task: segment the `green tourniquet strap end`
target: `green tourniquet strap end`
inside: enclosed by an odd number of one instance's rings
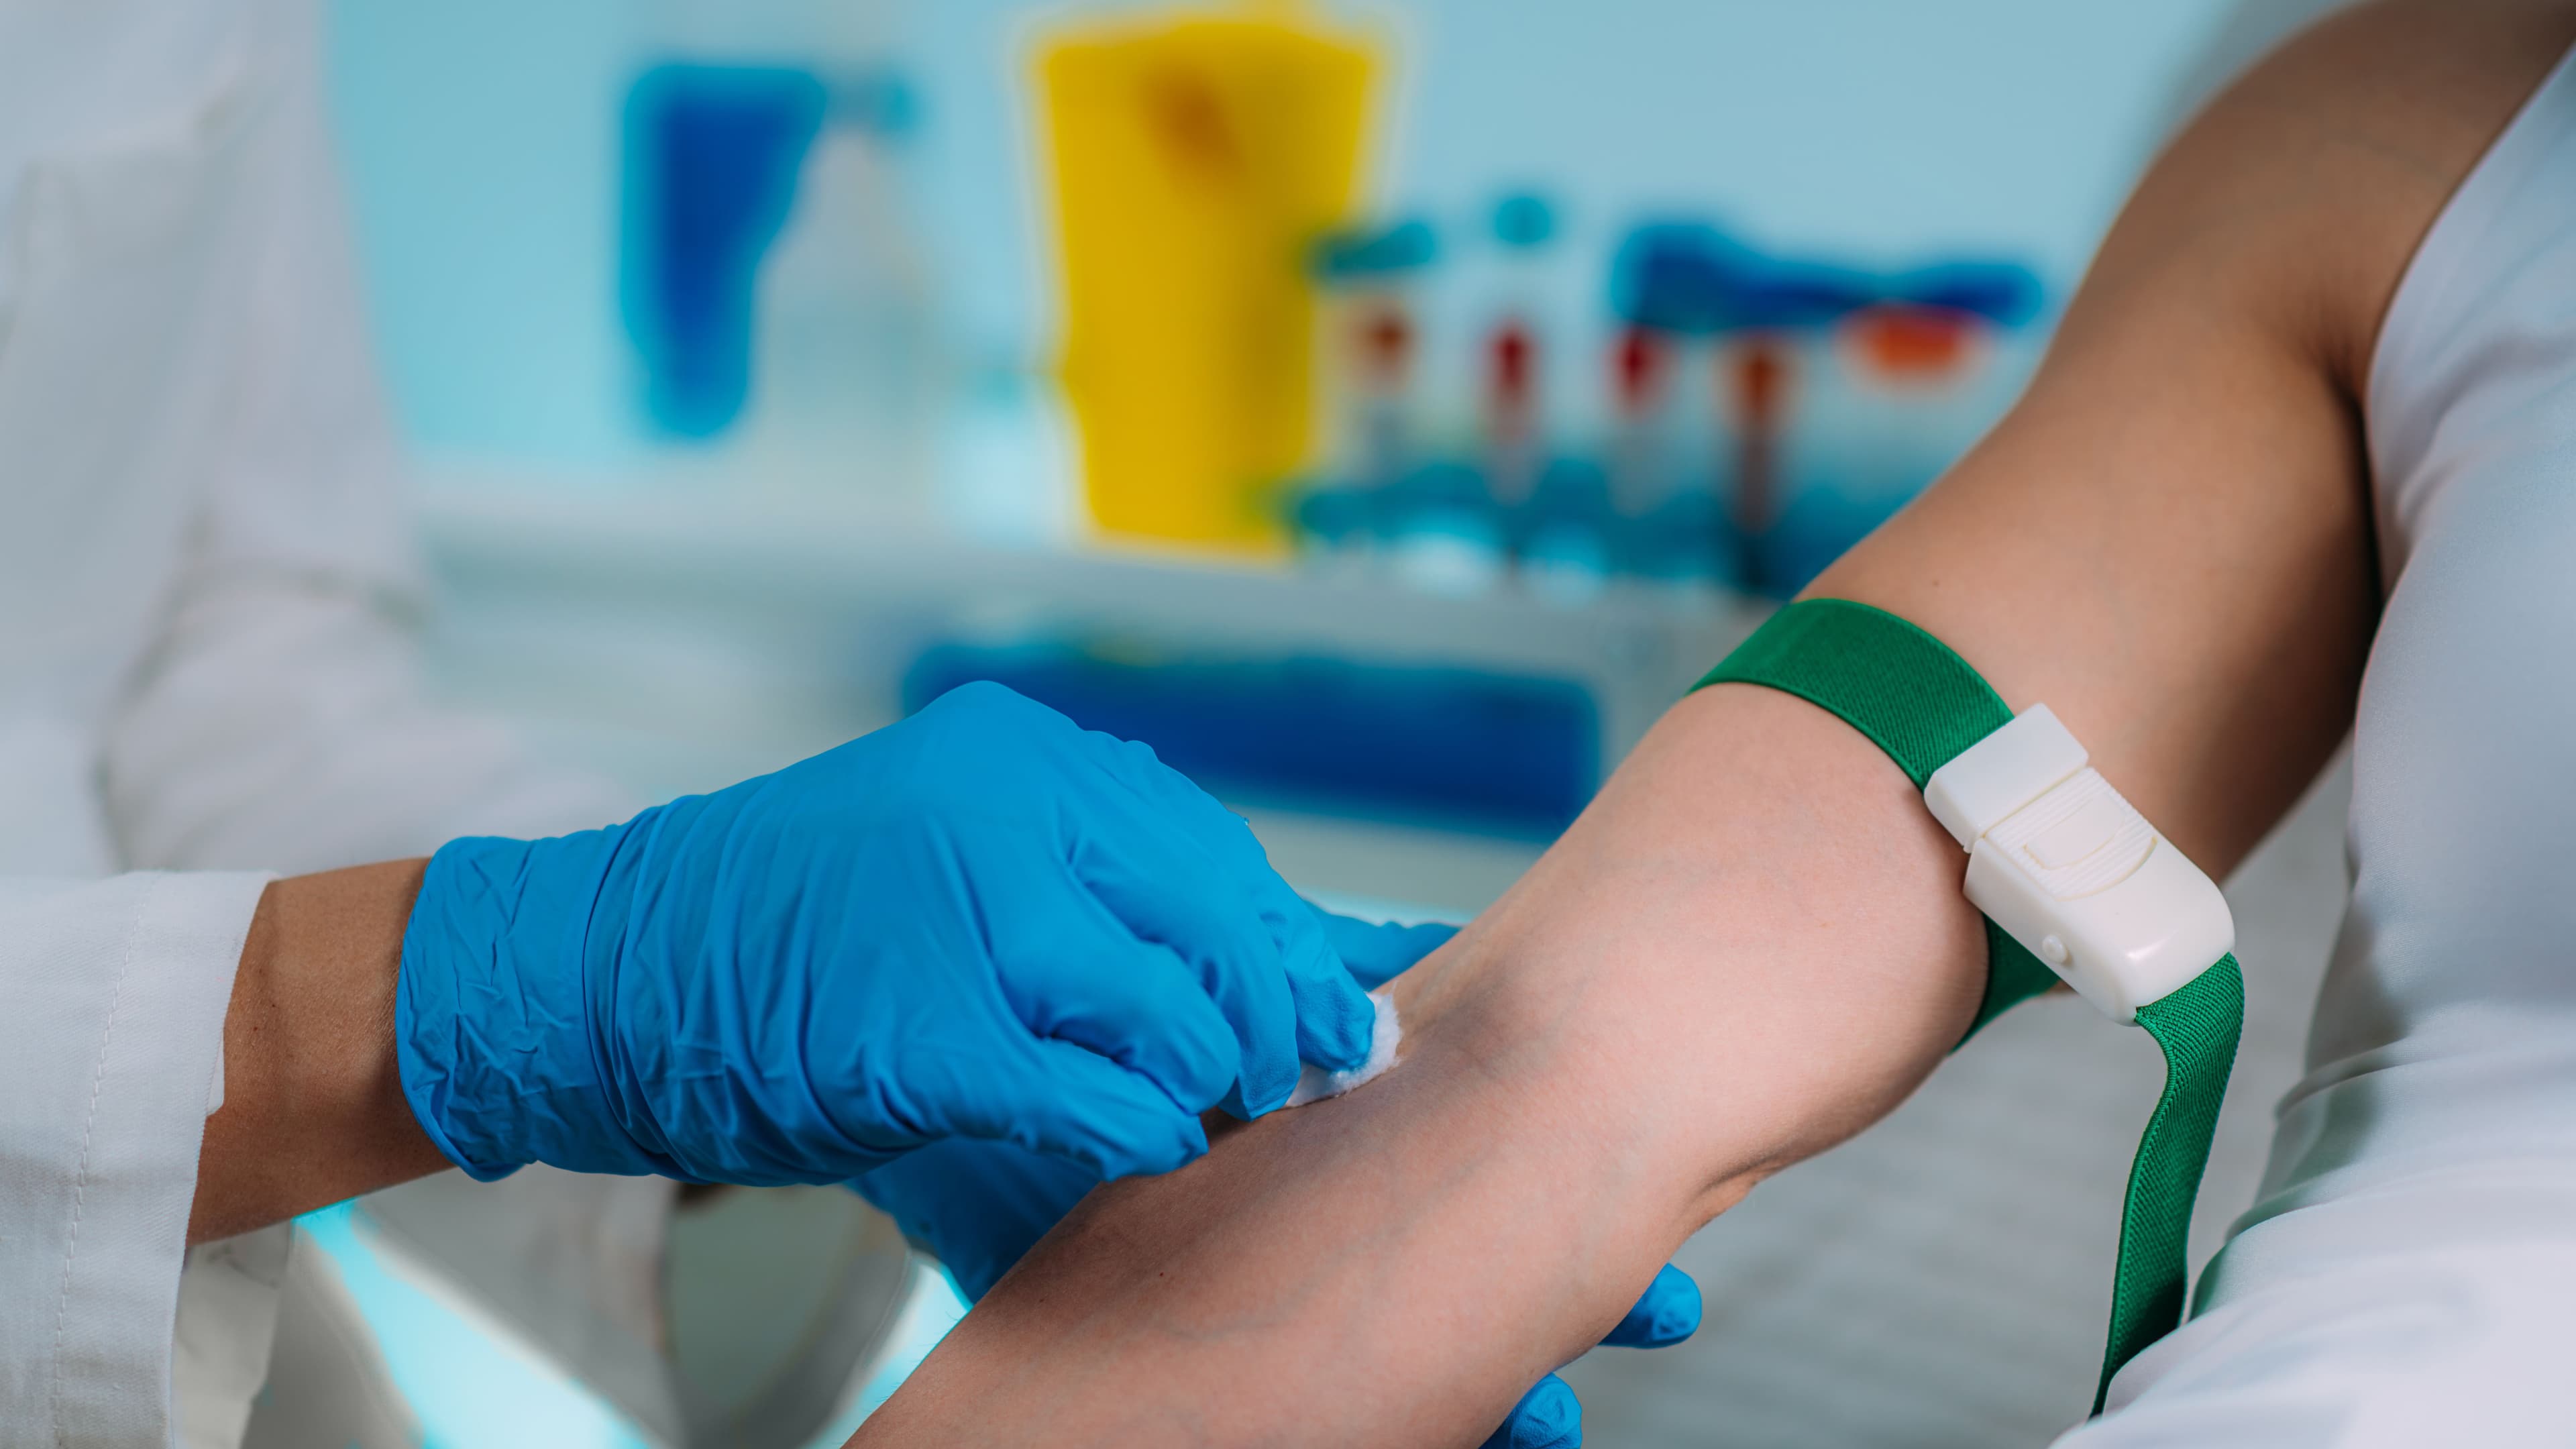
[[[2130,1358],[2180,1324],[2185,1306],[2185,1256],[2188,1226],[2241,1033],[2245,986],[2232,952],[2185,986],[2138,1010],[2137,1019],[2166,1055],[2168,1078],[2135,1157],[2125,1199],[2106,1356],[2092,1412],[2100,1414],[2112,1377]]]

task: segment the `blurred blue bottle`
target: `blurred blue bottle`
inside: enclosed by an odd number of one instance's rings
[[[623,315],[642,362],[644,410],[656,433],[675,441],[725,440],[742,464],[762,474],[882,487],[923,478],[934,380],[928,270],[912,234],[896,154],[918,121],[913,89],[890,59],[886,5],[825,0],[669,0],[648,21],[664,58],[639,74],[624,107]]]
[[[754,279],[758,265],[787,219],[806,154],[819,131],[828,100],[821,78],[802,68],[705,64],[673,61],[647,69],[630,91],[625,118],[624,315],[644,363],[647,411],[662,431],[680,438],[710,438],[733,424],[745,405],[750,384]]]

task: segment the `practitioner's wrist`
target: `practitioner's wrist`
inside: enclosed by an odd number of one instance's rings
[[[207,1122],[189,1231],[191,1242],[226,1236],[439,1169],[446,1164],[421,1132],[401,1092],[393,1041],[393,1002],[403,928],[420,881],[422,862],[409,860],[275,881],[264,892],[246,940],[224,1026],[225,1103]]]

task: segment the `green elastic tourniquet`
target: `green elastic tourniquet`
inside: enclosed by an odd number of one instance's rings
[[[2183,987],[2138,1010],[2136,1020],[2160,1046],[2167,1060],[2167,1080],[2136,1155],[2125,1198],[2109,1340],[2093,1412],[2100,1413],[2110,1379],[2122,1364],[2180,1323],[2185,1305],[2185,1252],[2188,1225],[2241,1034],[2245,994],[2238,962],[2231,952]]]
[[[1751,683],[1794,694],[1833,712],[1882,747],[1920,791],[1935,770],[2013,718],[2011,709],[1971,666],[1929,633],[1895,615],[1870,606],[1842,600],[1812,600],[1784,606],[1703,678],[1695,688],[1723,682]]]
[[[1694,687],[1729,681],[1773,688],[1805,699],[1837,715],[1881,747],[1920,789],[1935,770],[2012,718],[2011,710],[1972,667],[1929,633],[1893,614],[1847,600],[1806,600],[1785,606]],[[2182,988],[2138,1010],[2137,1021],[2159,1045],[2167,1059],[2168,1077],[2135,1159],[2125,1200],[2107,1349],[2092,1411],[2099,1413],[2112,1375],[2131,1357],[2178,1324],[2185,1304],[2184,1259],[2188,1225],[2241,1030],[2244,992],[2238,964],[2230,953]],[[1983,1001],[1968,1036],[2005,1009],[2056,984],[2055,974],[1989,919],[1989,974]]]

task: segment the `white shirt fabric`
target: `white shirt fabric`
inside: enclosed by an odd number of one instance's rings
[[[2383,320],[2365,410],[2387,604],[2363,682],[2354,741],[2351,904],[2312,1023],[2308,1077],[2284,1099],[2264,1189],[2202,1281],[2194,1319],[2132,1362],[2113,1385],[2110,1415],[2063,1438],[2066,1449],[2185,1444],[2223,1446],[2558,1445],[2576,1441],[2563,1382],[2576,1340],[2576,894],[2576,760],[2569,734],[2576,725],[2576,53],[2554,70],[2470,176],[2420,246]]]
[[[422,704],[406,622],[419,582],[397,506],[394,453],[367,355],[323,124],[316,7],[304,0],[18,0],[0,6],[0,1004],[0,1444],[90,1449],[237,1443],[261,1381],[288,1260],[286,1229],[197,1250],[182,1288],[184,1232],[234,964],[266,874],[419,854],[460,833],[548,834],[623,814],[614,791],[530,764],[502,733]]]

